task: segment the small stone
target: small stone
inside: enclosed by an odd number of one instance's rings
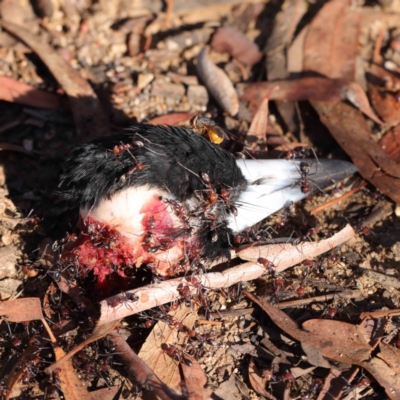
[[[145,88],[148,84],[152,82],[154,78],[154,75],[150,73],[145,73],[143,74],[139,74],[138,79],[137,85],[139,89],[141,89]]]
[[[18,289],[22,283],[20,280],[9,278],[5,279],[3,279],[0,283],[0,295],[2,300],[4,300],[13,296],[17,294]]]
[[[396,242],[391,246],[391,250],[393,257],[393,259],[396,261],[400,261],[400,242]]]
[[[151,92],[152,96],[156,96],[170,99],[174,99],[176,101],[180,101],[185,93],[185,87],[181,84],[176,84],[168,82],[162,79],[156,79],[153,83]]]
[[[398,217],[400,217],[400,205],[396,205],[395,211],[395,215]]]
[[[206,106],[207,105],[209,100],[208,93],[205,87],[200,85],[192,85],[188,87],[187,95],[187,99],[190,104],[194,104],[202,106]]]
[[[21,255],[21,253],[15,246],[11,245],[4,247],[0,248],[0,279],[12,276],[16,274],[16,264]]]

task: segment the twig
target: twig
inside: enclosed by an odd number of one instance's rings
[[[323,295],[307,298],[298,299],[284,302],[277,304],[277,307],[281,309],[298,307],[301,306],[316,302],[324,302],[338,297],[342,299],[348,299],[357,298],[361,296],[362,292],[359,290],[343,290],[345,291]]]
[[[183,396],[180,396],[174,392],[157,377],[154,373],[140,358],[130,347],[122,336],[118,332],[114,330],[107,336],[117,347],[118,356],[123,360],[126,365],[128,377],[133,383],[137,383],[143,387],[149,387],[155,395],[155,397],[165,400],[181,400]]]
[[[276,271],[280,272],[308,258],[313,258],[338,246],[352,238],[356,234],[351,226],[347,224],[345,228],[330,238],[321,241],[317,243],[307,242],[294,246],[290,244],[270,245],[250,248],[238,253],[238,256],[251,261],[229,269],[223,272],[209,273],[198,277],[200,284],[209,289],[217,289],[231,286],[238,283],[256,279],[268,272],[262,265],[255,263],[259,257],[267,257],[274,263]],[[180,284],[188,284],[185,278],[177,278],[122,293],[104,300],[100,302],[100,311],[101,315],[98,321],[98,325],[144,311],[151,308],[174,301],[181,297],[177,289]],[[126,301],[117,308],[111,306],[121,295],[128,299],[139,298],[137,301]],[[189,284],[192,293],[196,294],[197,288]]]
[[[334,205],[335,204],[351,196],[363,188],[367,185],[367,181],[362,181],[360,185],[352,189],[348,192],[341,196],[323,204],[317,207],[316,207],[310,211],[310,215],[314,215],[319,212]]]

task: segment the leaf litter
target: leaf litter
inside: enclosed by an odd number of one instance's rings
[[[399,277],[400,233],[397,227],[399,193],[398,94],[400,87],[395,71],[400,59],[396,44],[399,34],[397,5],[385,8],[356,5],[346,0],[335,0],[307,8],[302,3],[286,0],[281,5],[262,3],[169,1],[164,14],[162,1],[121,6],[120,0],[61,7],[50,0],[36,17],[29,4],[4,7],[2,26],[11,35],[0,35],[0,74],[3,84],[0,124],[4,162],[0,171],[0,224],[1,246],[14,246],[22,255],[9,277],[22,283],[18,298],[5,301],[7,288],[0,289],[3,320],[0,333],[0,350],[7,367],[0,380],[1,395],[25,398],[62,395],[67,399],[102,396],[102,389],[122,398],[138,396],[149,387],[160,398],[210,398],[212,391],[251,398],[331,398],[385,396],[397,399],[399,388],[398,342],[400,294],[396,285],[387,284]],[[200,112],[233,133],[237,139],[223,144],[232,152],[246,150],[251,158],[275,152],[298,154],[304,140],[314,148],[318,157],[352,158],[365,181],[349,181],[345,197],[339,184],[326,196],[315,196],[294,208],[279,212],[262,226],[274,237],[294,237],[295,244],[256,245],[252,243],[232,255],[238,265],[203,275],[200,282],[213,308],[202,307],[200,313],[219,319],[195,324],[195,312],[186,329],[204,339],[200,343],[171,328],[163,316],[159,322],[153,308],[179,301],[178,285],[187,283],[194,298],[200,291],[184,277],[96,296],[74,279],[72,269],[55,274],[59,252],[37,253],[40,241],[56,249],[65,234],[74,230],[75,216],[54,200],[61,161],[75,143],[116,131],[138,121],[169,125],[186,124]],[[262,256],[275,266],[268,274],[257,261]],[[154,351],[157,362],[150,361],[139,351],[147,347]],[[32,120],[30,126],[21,115],[43,115],[42,123]],[[173,363],[173,382],[160,374]],[[268,310],[270,321],[248,299]],[[304,348],[300,358],[294,349],[299,342]],[[20,26],[25,15],[32,31]],[[144,327],[146,321],[155,321],[157,328]],[[240,317],[223,316],[235,311],[243,312]],[[256,135],[258,141],[250,147],[251,135]],[[181,362],[166,356],[162,343],[167,351]],[[331,206],[314,213],[325,202]],[[281,306],[289,312],[292,319],[279,310]],[[245,284],[248,298],[240,294]]]

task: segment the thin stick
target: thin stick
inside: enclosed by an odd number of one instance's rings
[[[341,196],[332,200],[321,205],[316,207],[310,211],[310,215],[314,215],[319,212],[334,205],[335,204],[351,196],[363,188],[367,185],[367,181],[362,181],[360,185],[352,189],[348,192]]]
[[[278,244],[249,248],[237,254],[240,258],[250,261],[222,272],[209,273],[197,277],[199,282],[208,289],[226,288],[238,283],[256,279],[269,272],[261,265],[256,263],[259,257],[270,258],[274,263],[276,272],[280,272],[306,259],[315,257],[333,249],[354,237],[355,233],[352,226],[348,225],[332,237],[316,243],[312,242],[304,242],[296,246],[289,244]],[[99,325],[147,310],[160,305],[168,303],[180,298],[177,288],[181,284],[189,285],[192,293],[196,293],[198,289],[190,284],[185,278],[177,278],[146,286],[111,297],[100,302],[100,317],[98,321]],[[110,306],[115,298],[121,295],[127,298],[136,298],[140,300],[127,302],[116,308]]]

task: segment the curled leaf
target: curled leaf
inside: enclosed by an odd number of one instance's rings
[[[232,27],[219,27],[213,36],[211,43],[211,47],[218,52],[228,52],[232,57],[245,64],[250,66],[255,64],[261,60],[262,54],[255,43],[247,38],[243,33]]]
[[[232,82],[223,70],[215,65],[209,58],[207,48],[204,48],[197,57],[197,71],[209,91],[222,108],[232,116],[235,116],[239,110],[239,100]]]

